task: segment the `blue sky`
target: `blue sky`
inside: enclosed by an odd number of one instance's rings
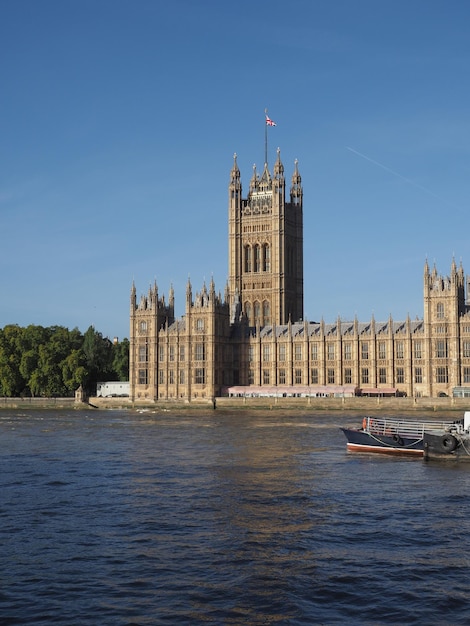
[[[0,323],[59,325],[86,330],[91,323],[106,336],[129,337],[129,295],[133,279],[139,296],[156,280],[162,295],[174,285],[177,315],[183,314],[188,275],[195,291],[212,277],[222,293],[227,279],[228,181],[236,151],[245,195],[254,163],[261,169],[264,159],[264,109],[278,125],[269,132],[269,164],[273,164],[278,145],[289,181],[297,157],[304,190],[304,271],[306,320],[375,319],[423,317],[423,270],[425,259],[448,275],[453,256],[470,273],[469,229],[470,147],[470,4],[464,0],[352,0],[241,1],[234,3],[217,0],[1,0],[0,5],[0,154],[1,280]]]

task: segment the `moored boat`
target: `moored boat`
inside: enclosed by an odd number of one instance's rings
[[[442,430],[451,426],[452,422],[430,422],[402,420],[391,418],[363,417],[362,429],[341,428],[347,439],[347,450],[357,452],[370,452],[388,454],[394,454],[418,456],[423,456],[424,452],[423,438],[426,431],[432,429]]]
[[[458,422],[443,428],[430,428],[426,429],[423,437],[424,457],[427,460],[452,461],[459,461],[470,462],[470,411],[465,411],[463,422]]]

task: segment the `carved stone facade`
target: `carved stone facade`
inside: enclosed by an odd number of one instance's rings
[[[452,262],[450,276],[441,276],[424,263],[424,318],[415,320],[377,322],[374,318],[367,322],[337,320],[331,323],[305,321],[303,313],[303,191],[296,161],[287,203],[284,170],[278,150],[272,176],[266,163],[260,177],[254,168],[247,197],[243,199],[240,173],[235,155],[229,183],[229,277],[223,296],[215,291],[214,281],[194,295],[189,280],[187,285],[185,315],[177,320],[174,315],[174,294],[171,288],[167,305],[155,285],[137,302],[135,285],[132,285],[130,308],[130,398],[137,401],[212,399],[222,395],[404,395],[416,397],[434,397],[441,394],[452,395],[454,388],[470,387],[470,313],[465,294],[468,289],[463,269]]]

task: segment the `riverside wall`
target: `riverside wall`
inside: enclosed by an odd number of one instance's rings
[[[77,402],[75,398],[0,398],[0,409],[93,409],[97,410],[116,409],[143,409],[181,411],[217,410],[234,412],[247,410],[278,411],[297,413],[320,412],[330,411],[335,412],[356,412],[364,414],[379,414],[383,413],[404,415],[427,412],[452,413],[470,410],[470,398],[369,398],[363,397],[341,398],[217,398],[213,400],[183,401],[131,402],[129,398],[102,398],[92,397],[86,402]]]

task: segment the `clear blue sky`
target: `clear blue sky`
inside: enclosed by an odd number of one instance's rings
[[[1,284],[0,327],[10,323],[60,325],[85,331],[91,323],[106,336],[129,337],[129,295],[133,279],[140,296],[156,278],[160,293],[167,295],[171,283],[175,289],[177,315],[183,314],[188,274],[196,291],[213,276],[218,290],[223,291],[227,277],[228,181],[235,151],[246,196],[254,162],[261,169],[264,159],[264,108],[278,125],[269,132],[269,161],[271,168],[279,145],[289,183],[296,157],[304,188],[304,246],[305,318],[311,320],[357,319],[423,317],[423,270],[425,259],[448,275],[453,256],[470,273],[469,227],[470,169],[470,3],[465,0],[330,0],[262,1],[178,0],[4,0],[0,1],[0,142]]]

